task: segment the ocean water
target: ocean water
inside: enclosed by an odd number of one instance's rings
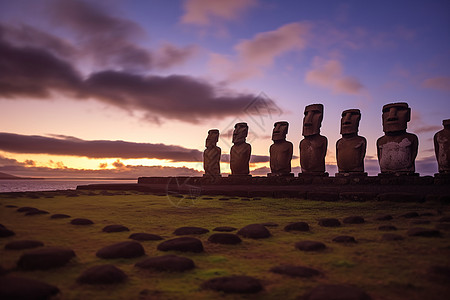
[[[67,190],[75,190],[78,185],[97,184],[124,184],[137,183],[137,179],[135,180],[109,180],[75,179],[50,179],[22,180],[0,180],[0,192],[15,192],[38,191]]]

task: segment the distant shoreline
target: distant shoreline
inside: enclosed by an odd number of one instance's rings
[[[139,179],[135,178],[99,178],[83,177],[81,178],[77,177],[69,178],[65,177],[49,178],[42,178],[22,177],[12,177],[10,178],[0,178],[0,180],[106,180],[135,180],[137,181]]]

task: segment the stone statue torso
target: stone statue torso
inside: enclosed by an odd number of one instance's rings
[[[365,138],[360,136],[355,136],[350,138],[342,138],[337,141],[336,146],[337,163],[339,172],[364,172],[364,159],[366,151],[366,147],[367,143]]]
[[[249,164],[251,153],[251,145],[245,142],[239,144],[235,144],[231,147],[230,158],[230,166],[232,175],[247,175],[250,173],[249,168]]]
[[[270,166],[272,174],[289,174],[291,171],[291,163],[293,151],[293,144],[288,141],[280,141],[282,142],[277,142],[271,145],[269,150],[270,154]]]
[[[382,173],[391,173],[402,172],[415,173],[415,166],[414,162],[417,154],[418,143],[418,139],[416,135],[409,133],[405,133],[397,136],[389,136],[385,135],[377,140],[378,156],[381,172]]]
[[[204,161],[204,166],[205,174],[208,175],[220,175],[220,166],[221,150],[219,147],[215,146],[214,147],[206,148],[203,155]]]
[[[439,172],[448,173],[450,173],[450,130],[446,129],[443,129],[435,134],[434,139],[436,156],[438,163],[439,168]]]
[[[327,138],[319,134],[311,136],[305,137],[300,143],[300,161],[302,173],[307,173],[314,172],[312,173],[321,172],[325,172],[325,159],[327,148]]]

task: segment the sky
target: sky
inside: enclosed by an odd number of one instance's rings
[[[325,111],[320,133],[328,138],[326,169],[332,175],[337,172],[335,144],[339,137],[341,111],[353,108],[361,109],[359,134],[368,140],[364,169],[372,176],[379,173],[375,141],[383,135],[381,119],[382,105],[395,102],[407,102],[413,113],[407,131],[418,135],[419,143],[416,171],[422,175],[432,175],[438,171],[432,140],[434,134],[443,128],[442,121],[450,118],[450,2],[446,0],[347,1],[195,0],[172,1],[154,0],[107,0],[92,1],[70,0],[0,0],[0,172],[20,176],[43,177],[119,177],[160,176],[201,176],[203,171],[202,158],[208,129],[220,129],[219,146],[222,150],[221,172],[230,174],[229,159],[232,131],[235,123],[247,121],[249,128],[248,142],[252,145],[251,174],[261,177],[269,173],[269,150],[273,125],[277,121],[289,121],[288,140],[294,144],[293,173],[300,173],[299,154],[304,106],[322,102]]]

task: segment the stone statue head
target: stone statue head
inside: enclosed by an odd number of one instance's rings
[[[397,103],[392,103],[384,105],[382,111],[382,116],[383,130],[385,133],[403,131],[407,130],[407,124],[410,120],[411,110],[408,106],[408,104],[403,102]]]
[[[235,144],[239,144],[245,142],[246,138],[248,134],[248,127],[247,123],[243,122],[241,123],[239,123],[235,124],[232,141]]]
[[[208,135],[206,141],[206,147],[208,148],[216,146],[217,143],[219,138],[219,130],[217,129],[212,129],[208,131]]]
[[[275,123],[274,122],[274,126],[272,136],[272,140],[274,141],[285,140],[286,138],[286,134],[288,133],[288,129],[289,123],[286,121],[280,121]]]
[[[447,120],[443,120],[442,125],[443,123],[444,128],[449,129],[450,129],[450,119],[445,119]]]
[[[354,134],[358,132],[359,124],[361,118],[361,114],[359,109],[349,109],[342,112],[341,123],[341,128],[340,132],[342,135],[349,134]]]
[[[321,121],[322,123],[323,117],[323,104],[312,104],[305,107],[303,123],[303,131],[302,135],[305,136],[310,136],[315,135],[320,133]]]

